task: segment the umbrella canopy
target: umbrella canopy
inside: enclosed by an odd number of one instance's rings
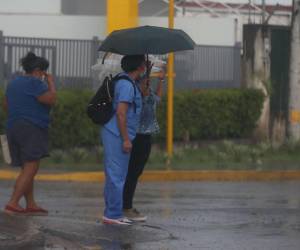
[[[183,30],[165,28],[161,27],[151,26],[141,26],[141,27],[119,30],[113,32],[105,39],[101,45],[98,50],[102,51],[115,53],[123,55],[146,54],[165,54],[167,53],[185,50],[190,50],[194,49],[195,43]]]

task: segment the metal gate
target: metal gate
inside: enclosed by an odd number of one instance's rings
[[[30,51],[34,52],[36,55],[44,57],[48,59],[50,64],[49,72],[56,78],[56,48],[52,46],[40,46],[34,45],[36,46],[22,44],[10,43],[4,43],[4,58],[3,56],[4,62],[4,77],[7,79],[13,78],[16,75],[20,74],[22,70],[20,65],[20,61],[22,57],[23,57]]]
[[[3,36],[0,30],[0,84],[4,85],[16,75],[22,71],[20,64],[21,58],[25,56],[27,52],[31,51],[38,55],[46,58],[50,64],[49,72],[55,76],[57,87],[64,88],[90,88],[93,84],[93,78],[91,72],[91,67],[96,61],[98,56],[97,51],[100,41],[96,38],[89,40],[54,39],[15,37],[11,37]]]
[[[57,86],[61,88],[93,88],[94,85],[99,85],[97,78],[93,77],[91,69],[96,62],[99,55],[97,51],[100,42],[97,37],[89,40],[53,39],[37,38],[11,37],[3,36],[0,30],[0,84],[7,83],[13,76],[21,71],[19,60],[29,51],[33,51],[38,55],[46,57],[50,62],[50,71],[56,78]],[[175,81],[175,90],[186,89],[213,88],[227,88],[240,87],[240,46],[234,46],[229,47],[221,46],[213,46],[197,45],[193,51],[185,51],[176,53],[175,58],[175,70],[176,74]]]

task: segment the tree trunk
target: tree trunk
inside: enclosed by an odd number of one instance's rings
[[[294,0],[293,8],[294,10],[292,20],[291,48],[290,67],[290,88],[289,109],[289,126],[288,130],[290,138],[294,140],[300,140],[300,55],[300,0]]]

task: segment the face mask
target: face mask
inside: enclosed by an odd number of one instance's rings
[[[141,73],[140,72],[139,79],[143,79],[146,78],[146,71]]]
[[[147,74],[147,71],[145,65],[143,68],[143,73],[142,71],[139,75],[139,79],[143,79],[146,78]]]

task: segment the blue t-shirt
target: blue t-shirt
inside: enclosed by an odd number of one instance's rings
[[[124,79],[120,79],[122,80],[117,81],[115,86],[113,106],[115,110],[116,110],[119,103],[122,102],[129,103],[129,107],[127,113],[127,127],[129,138],[132,141],[136,135],[136,131],[139,124],[141,110],[142,108],[142,99],[140,91],[138,87],[133,85],[130,81]],[[117,136],[120,136],[120,131],[118,125],[116,114],[114,114],[110,121],[103,126]],[[134,87],[135,89],[137,91],[134,91]]]
[[[8,113],[7,128],[11,128],[15,121],[20,120],[26,120],[41,128],[47,128],[49,124],[49,120],[50,106],[40,103],[36,98],[47,92],[48,88],[47,84],[37,78],[29,76],[20,76],[10,82],[7,88],[6,92],[6,96],[8,104]]]

